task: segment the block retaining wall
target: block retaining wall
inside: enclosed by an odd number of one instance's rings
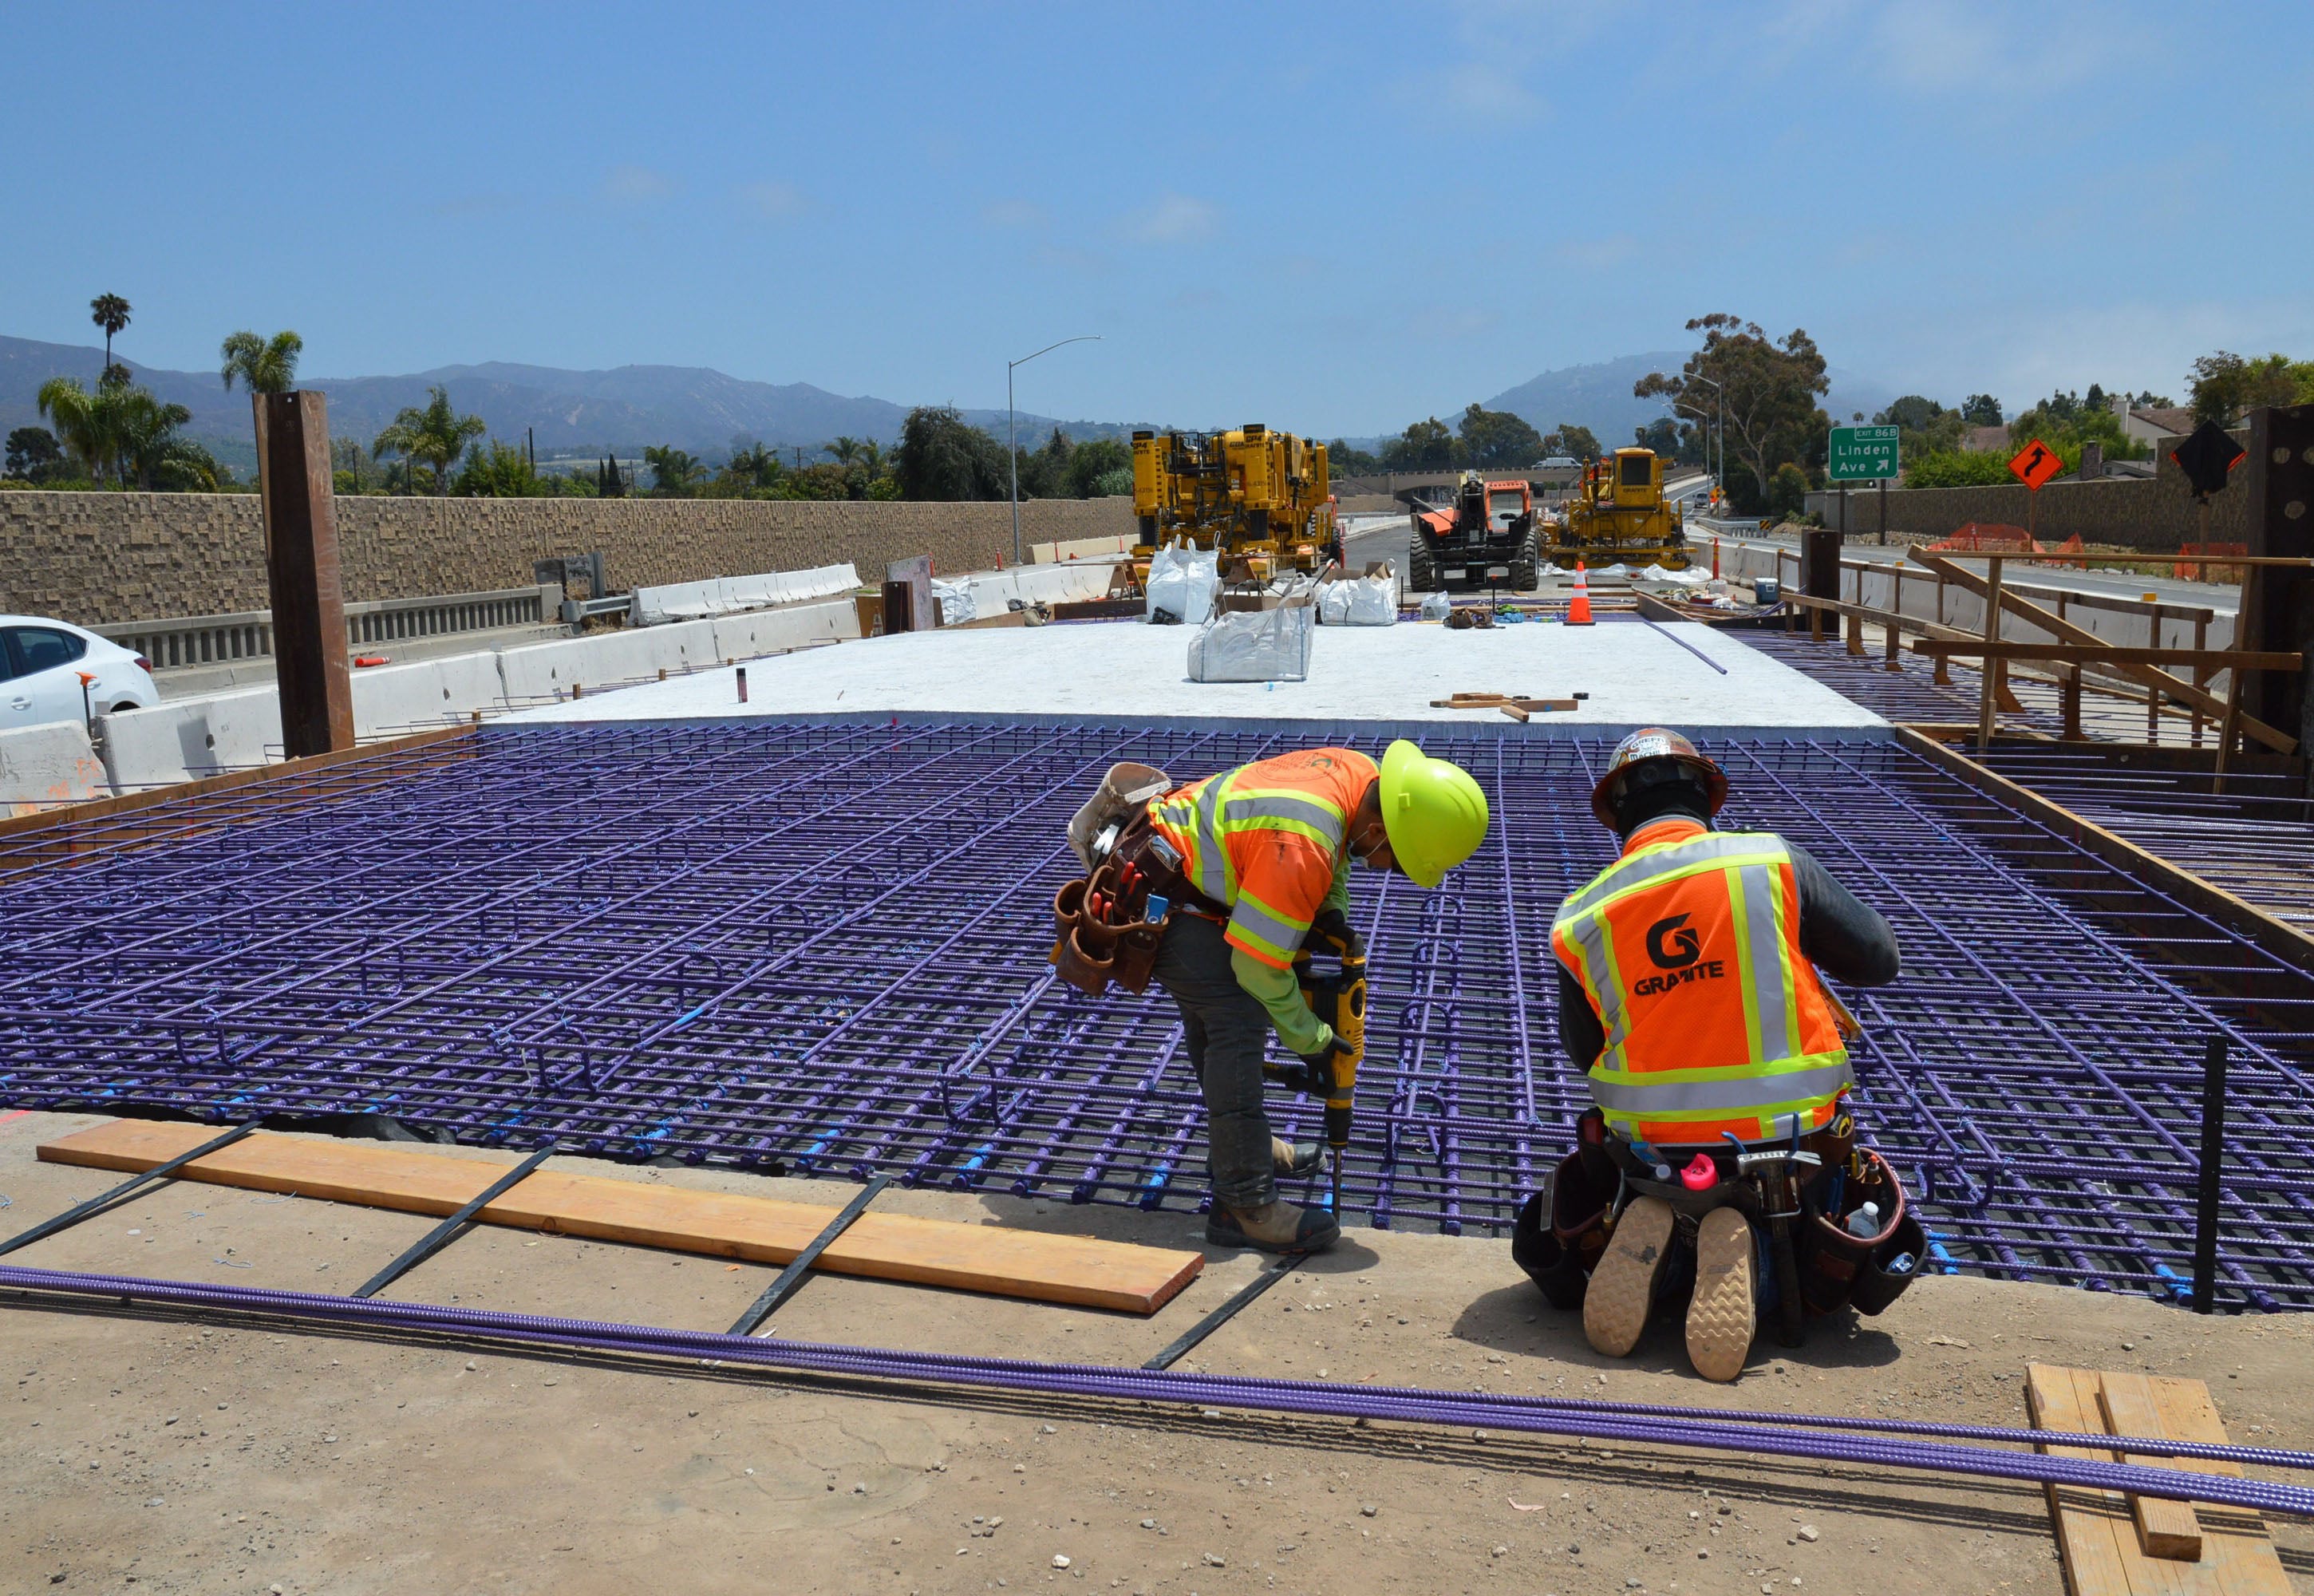
[[[534,560],[602,550],[615,589],[853,561],[865,580],[879,581],[888,561],[929,553],[940,572],[986,569],[1011,560],[1011,508],[1005,503],[835,502],[719,500],[340,498],[335,502],[348,601],[505,588],[531,582]],[[89,625],[266,608],[261,506],[253,495],[114,494],[0,491],[0,611],[50,615]],[[1132,534],[1130,496],[1092,500],[1028,500],[1020,506],[1021,544]]]

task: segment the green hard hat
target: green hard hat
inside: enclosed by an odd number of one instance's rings
[[[1414,743],[1400,738],[1389,745],[1381,766],[1381,800],[1385,828],[1396,862],[1411,879],[1426,889],[1437,886],[1447,872],[1468,859],[1483,843],[1488,825],[1488,807],[1483,792],[1471,774],[1449,762],[1426,756]]]

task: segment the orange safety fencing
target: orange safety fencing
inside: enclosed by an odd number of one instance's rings
[[[2004,552],[2036,553],[2045,551],[2024,528],[2008,525],[1970,522],[1939,542],[1926,545],[1927,551],[1938,552]]]
[[[2231,555],[2247,556],[2249,551],[2246,542],[2186,542],[2180,548],[2181,558],[2172,567],[2175,579],[2239,584],[2242,579],[2244,567],[2213,563],[2205,560],[2188,560],[2181,556]]]
[[[1940,541],[1924,546],[1930,552],[1994,552],[2028,554],[2070,554],[2084,552],[2084,542],[2077,533],[2053,549],[2033,539],[2025,529],[2009,525],[1971,522]]]

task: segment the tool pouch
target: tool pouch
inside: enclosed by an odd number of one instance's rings
[[[1145,991],[1150,980],[1166,921],[1151,921],[1144,919],[1119,931],[1113,976],[1129,992],[1138,994]]]
[[[1901,1296],[1917,1276],[1921,1260],[1926,1255],[1929,1237],[1916,1217],[1908,1211],[1894,1228],[1892,1238],[1871,1254],[1858,1273],[1849,1301],[1861,1315],[1877,1315]],[[1909,1258],[1901,1273],[1888,1266],[1900,1258]]]
[[[1055,894],[1053,907],[1058,932],[1049,957],[1062,980],[1093,997],[1104,992],[1115,969],[1115,939],[1103,928],[1088,920],[1085,911],[1088,880],[1080,877],[1064,884]]]
[[[1607,1217],[1618,1186],[1615,1172],[1595,1148],[1581,1147],[1563,1159],[1541,1189],[1523,1204],[1514,1221],[1513,1257],[1557,1309],[1571,1309],[1582,1307],[1589,1275],[1604,1251],[1609,1234]]]
[[[1925,1235],[1910,1212],[1900,1181],[1887,1162],[1873,1149],[1858,1148],[1855,1154],[1864,1172],[1846,1182],[1840,1213],[1811,1212],[1798,1232],[1797,1248],[1802,1295],[1811,1313],[1824,1314],[1850,1304],[1868,1315],[1884,1309],[1910,1283],[1911,1273],[1894,1277],[1881,1265],[1910,1250],[1916,1263],[1925,1247]],[[1877,1233],[1868,1237],[1853,1236],[1844,1226],[1844,1220],[1868,1201],[1877,1204],[1883,1221]]]
[[[1101,996],[1112,978],[1134,994],[1146,990],[1165,922],[1146,919],[1150,893],[1146,885],[1120,889],[1117,863],[1108,860],[1096,869],[1091,877],[1067,882],[1056,892],[1053,905],[1057,936],[1049,957],[1063,980],[1092,996]]]

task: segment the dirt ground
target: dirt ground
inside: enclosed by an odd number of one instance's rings
[[[31,1305],[0,1295],[6,1469],[0,1477],[0,1591],[420,1592],[1121,1591],[1136,1592],[1644,1592],[1662,1596],[1885,1596],[2062,1590],[2043,1497],[2036,1488],[1722,1455],[1580,1450],[1531,1437],[892,1387],[611,1359],[507,1354],[464,1345]],[[2028,1361],[2190,1375],[2208,1380],[2235,1439],[2303,1447],[2314,1439],[2314,1325],[2302,1316],[2204,1320],[2146,1301],[1959,1278],[1927,1279],[1879,1320],[1820,1322],[1799,1354],[1762,1346],[1737,1387],[1709,1387],[1689,1373],[1675,1324],[1658,1325],[1630,1361],[1602,1361],[1518,1274],[1504,1242],[1356,1231],[1208,1340],[1190,1366],[1242,1373],[2017,1424]],[[300,1290],[349,1290],[432,1224],[415,1217],[181,1183],[9,1257],[9,1262]],[[1199,1281],[1153,1320],[831,1277],[813,1281],[776,1319],[787,1337],[1137,1364],[1252,1275],[1251,1257],[1216,1254]],[[764,1268],[487,1228],[470,1233],[388,1294],[476,1306],[720,1329],[762,1290]],[[879,1201],[896,1210],[1192,1247],[1202,1230],[1191,1216],[896,1189]],[[117,1175],[35,1163],[34,1144],[92,1116],[0,1115],[0,1233],[11,1233],[117,1182]],[[625,1168],[633,1179],[835,1200],[843,1187],[698,1171]],[[2314,1592],[2314,1525],[2284,1521],[2274,1530],[2296,1587]]]

